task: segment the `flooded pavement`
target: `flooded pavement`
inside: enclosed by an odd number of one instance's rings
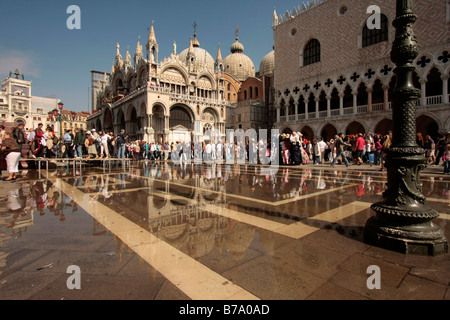
[[[364,224],[373,214],[369,205],[381,199],[381,194],[386,187],[386,174],[364,166],[354,170],[336,170],[325,166],[281,167],[273,176],[260,166],[248,165],[175,165],[168,163],[141,162],[129,168],[114,167],[72,169],[63,167],[50,171],[48,177],[40,179],[32,172],[13,184],[1,184],[0,198],[0,299],[238,299],[291,300],[314,299],[450,299],[450,255],[431,257],[405,255],[370,246],[363,241]],[[450,239],[450,177],[437,174],[423,174],[422,179],[423,194],[427,197],[427,204],[442,215],[435,221]],[[378,265],[381,271],[381,290],[372,290],[367,287],[367,267]],[[68,266],[79,266],[81,289],[69,289],[68,281],[73,279]]]

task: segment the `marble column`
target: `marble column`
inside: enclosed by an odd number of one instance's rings
[[[326,96],[327,104],[327,117],[331,117],[331,96]]]
[[[443,82],[443,104],[445,104],[449,103],[448,90],[448,81],[449,75],[447,74],[443,74],[441,77],[441,78]]]
[[[368,97],[368,112],[372,112],[372,97],[373,89],[371,88],[369,88],[365,91],[367,91]]]
[[[427,81],[425,80],[420,80],[421,88],[421,96],[420,105],[424,107],[427,103],[426,90],[426,85]]]
[[[384,110],[389,110],[389,91],[390,87],[388,86],[383,86],[384,98]]]

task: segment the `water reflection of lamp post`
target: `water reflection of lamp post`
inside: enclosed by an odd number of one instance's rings
[[[407,253],[412,253],[424,255],[436,255],[448,252],[448,243],[441,229],[431,221],[440,215],[433,209],[426,206],[420,182],[420,171],[427,167],[423,149],[416,144],[416,106],[422,92],[413,86],[414,59],[418,56],[418,45],[412,29],[417,17],[412,10],[412,0],[397,0],[396,9],[396,17],[392,25],[396,28],[396,34],[391,53],[391,59],[396,65],[395,73],[397,77],[397,83],[392,96],[393,100],[393,121],[394,125],[392,147],[387,151],[386,165],[388,173],[388,188],[383,194],[384,200],[371,206],[377,215],[368,220],[365,227],[365,240],[370,243],[387,249]]]
[[[63,139],[62,122],[64,121],[68,122],[72,122],[75,121],[76,116],[76,112],[72,111],[71,113],[72,117],[71,119],[65,116],[62,112],[64,104],[60,101],[58,104],[58,109],[51,110],[48,114],[50,119],[54,119],[57,122],[59,122],[59,141],[57,154],[59,154],[60,159],[62,156],[62,147],[64,143]]]

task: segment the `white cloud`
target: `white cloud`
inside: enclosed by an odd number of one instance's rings
[[[40,77],[40,71],[38,66],[31,54],[28,54],[24,52],[15,50],[15,51],[4,52],[0,53],[0,75],[4,78],[9,75],[10,72],[15,72],[16,68],[18,68],[19,72],[27,77]]]

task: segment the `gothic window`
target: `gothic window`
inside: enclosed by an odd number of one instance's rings
[[[315,63],[320,62],[321,58],[321,49],[319,41],[317,39],[313,39],[309,41],[304,50],[304,56],[303,54],[304,60],[304,64],[302,65],[306,66]]]
[[[389,30],[388,25],[388,20],[386,16],[382,14],[381,15],[381,28],[379,29],[369,29],[367,26],[367,22],[364,26],[362,34],[362,47],[364,48],[378,43],[383,42],[388,40],[388,34]]]

